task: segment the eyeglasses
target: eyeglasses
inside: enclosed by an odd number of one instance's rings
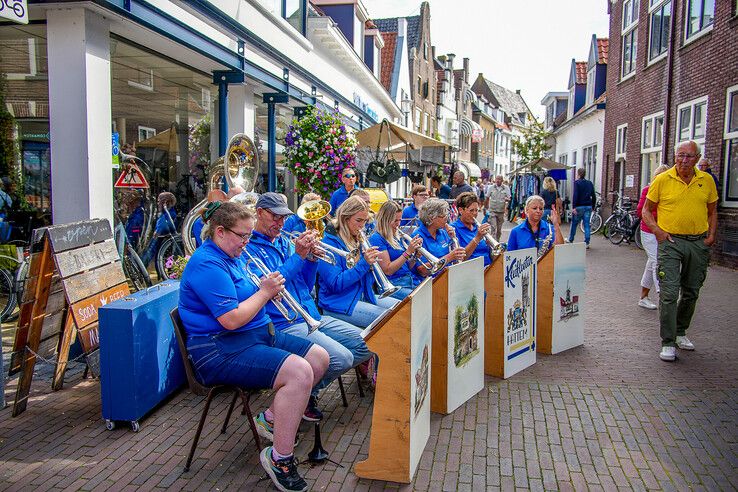
[[[357,176],[354,174],[344,174],[344,177],[347,178],[354,178]]]
[[[273,221],[278,222],[283,221],[286,219],[287,215],[279,215],[274,213],[267,209],[265,209],[269,214],[271,217]]]
[[[225,229],[240,238],[242,242],[247,242],[251,237],[253,232],[249,232],[244,234],[240,234],[227,227],[224,226],[224,230]]]
[[[688,159],[694,159],[700,155],[701,154],[691,154],[683,153],[679,153],[675,156],[679,159],[683,159],[681,160]]]

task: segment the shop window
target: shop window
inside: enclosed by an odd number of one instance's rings
[[[708,32],[712,27],[714,20],[715,0],[687,0],[687,13],[685,35],[685,39],[689,40],[694,37]]]
[[[671,0],[667,1],[659,0],[651,0],[651,6],[649,10],[650,21],[649,44],[649,61],[653,61],[666,55],[668,47],[670,33],[671,13],[672,4]]]
[[[705,138],[707,115],[707,97],[704,97],[679,105],[677,109],[677,119],[678,117],[677,128],[676,141],[681,142],[689,140],[693,140],[704,145]]]
[[[635,73],[637,46],[637,28],[639,12],[639,0],[625,0],[623,4],[621,38],[622,38],[621,61],[621,79],[625,79]]]
[[[725,123],[724,132],[725,150],[724,199],[723,206],[738,207],[738,84],[727,89],[725,112]]]

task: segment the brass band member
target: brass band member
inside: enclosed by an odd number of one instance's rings
[[[204,385],[231,384],[246,388],[271,388],[276,390],[270,412],[274,415],[274,444],[261,452],[261,463],[279,490],[307,490],[307,483],[299,476],[293,454],[295,436],[312,388],[322,378],[329,361],[328,353],[321,347],[306,340],[275,330],[264,306],[282,291],[285,279],[278,271],[262,278],[258,287],[249,278],[241,253],[254,230],[255,218],[242,204],[213,202],[202,211],[206,225],[203,245],[196,250],[185,267],[180,286],[179,312],[187,335],[187,347],[198,377]]]
[[[361,256],[353,268],[347,268],[346,259],[337,255],[335,266],[322,261],[318,263],[319,285],[319,304],[325,315],[344,320],[359,327],[365,328],[387,309],[395,305],[399,301],[390,298],[378,299],[373,292],[374,278],[371,265],[377,261],[379,253],[376,247],[361,251]],[[369,208],[367,203],[359,197],[349,197],[335,213],[336,218],[333,223],[335,233],[326,233],[323,241],[331,246],[348,251],[360,251],[360,233],[364,228],[369,217]]]
[[[448,224],[449,216],[449,205],[444,199],[430,198],[420,207],[418,217],[421,223],[412,234],[413,237],[421,237],[423,241],[423,247],[435,256],[446,260],[446,265],[455,261],[463,261],[465,257],[465,249],[461,247],[455,248],[450,235],[449,228],[453,231]],[[417,269],[422,276],[428,276],[430,272],[420,264]]]
[[[376,220],[377,226],[376,230],[369,239],[370,244],[378,248],[380,265],[392,284],[402,288],[392,296],[398,299],[404,299],[420,283],[420,279],[411,271],[415,264],[415,253],[422,244],[422,238],[416,237],[408,243],[398,240],[398,231],[402,217],[402,208],[395,202],[390,200],[384,203],[377,214]]]
[[[545,202],[541,196],[533,195],[526,200],[525,209],[526,220],[511,231],[508,241],[507,246],[508,251],[535,247],[538,251],[543,246],[548,238],[548,247],[558,244],[563,244],[564,240],[560,228],[560,218],[558,212],[555,208],[551,209],[550,217],[551,223],[541,220],[543,215]]]
[[[484,257],[484,266],[488,266],[491,262],[490,249],[483,237],[491,231],[491,227],[489,223],[485,223],[478,226],[476,219],[480,211],[479,200],[475,193],[471,192],[466,192],[458,196],[456,200],[456,206],[459,213],[459,218],[451,224],[454,228],[460,245],[465,248],[466,257],[470,259],[478,257]]]

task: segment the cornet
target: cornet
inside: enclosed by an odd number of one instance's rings
[[[373,274],[380,293],[380,298],[389,297],[400,289],[400,287],[393,285],[388,279],[378,262],[376,262],[371,265]],[[371,248],[371,247],[363,230],[360,230],[359,233],[361,248],[365,251]]]
[[[430,275],[433,275],[442,269],[446,263],[445,259],[440,259],[431,254],[428,250],[421,246],[415,251],[425,259],[423,260],[418,260],[423,267],[428,270]],[[398,227],[398,233],[401,245],[403,243],[409,244],[413,238]]]
[[[484,240],[487,244],[490,250],[491,256],[496,256],[502,254],[506,249],[504,245],[495,240],[495,239],[490,233],[484,234]],[[475,222],[478,228],[482,226],[475,217]]]
[[[317,241],[320,252],[314,255],[316,258],[332,265],[336,265],[336,256],[342,256],[345,260],[348,268],[353,268],[357,261],[357,252],[355,251],[349,252],[329,245],[321,241]],[[290,240],[294,245],[294,242],[300,234],[293,231],[286,231],[282,230],[281,233],[285,238]]]
[[[287,321],[292,322],[296,319],[296,316],[291,316],[289,312],[281,301],[284,300],[292,310],[301,316],[305,321],[309,328],[308,333],[312,333],[320,327],[321,322],[313,318],[285,288],[279,295],[281,297],[271,299],[271,301],[284,317]],[[271,273],[262,260],[253,256],[244,247],[243,252],[247,257],[249,262],[252,262],[265,277]],[[252,281],[260,287],[261,279],[247,267],[247,273]]]

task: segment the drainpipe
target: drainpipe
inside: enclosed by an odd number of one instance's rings
[[[672,98],[673,68],[674,62],[674,55],[677,21],[677,11],[679,2],[672,0],[672,13],[670,21],[670,35],[667,59],[666,90],[662,145],[662,159],[661,164],[668,164],[668,141],[670,133],[670,109]],[[641,187],[645,184],[641,183]]]

